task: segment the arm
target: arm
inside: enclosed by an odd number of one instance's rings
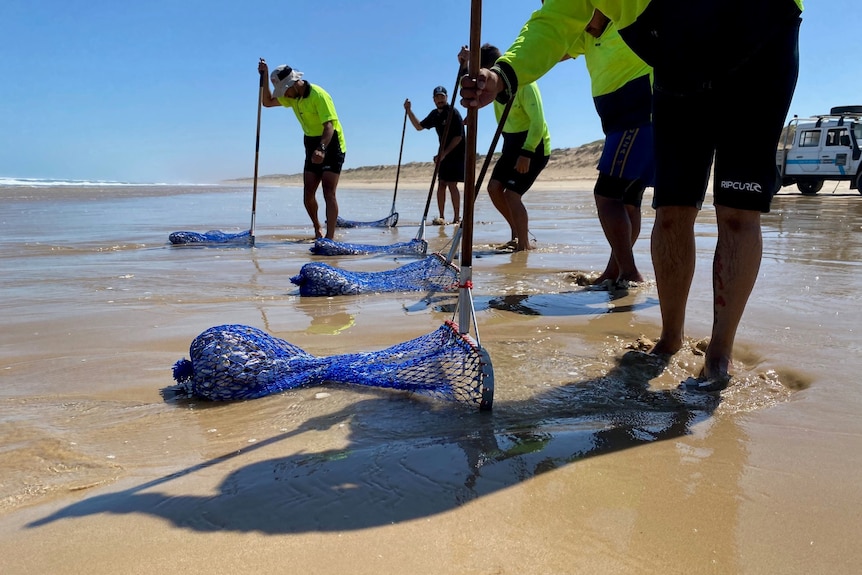
[[[321,144],[328,147],[334,135],[334,129],[332,121],[328,121],[323,124],[323,133],[321,139]]]
[[[566,55],[571,44],[584,30],[594,14],[593,0],[546,0],[541,9],[534,12],[515,40],[492,69],[502,76],[507,89],[508,95],[517,91],[519,85],[524,85],[534,82],[546,73]]]
[[[312,159],[312,163],[319,164],[323,162],[326,154],[325,147],[327,149],[335,133],[333,125],[331,121],[327,121],[323,123],[323,134],[322,132],[320,147],[313,152]]]
[[[441,161],[452,151],[460,144],[463,138],[459,135],[452,139],[446,147],[442,151],[439,157],[439,161]]]
[[[541,9],[535,11],[522,29],[518,37],[498,62],[500,72],[506,76],[505,82],[511,86],[510,92],[516,92],[518,84],[527,84],[535,81],[548,71],[566,55],[568,49],[576,38],[583,33],[593,16],[594,10],[598,9],[608,17],[620,30],[633,24],[649,4],[651,0],[545,0]]]
[[[462,104],[466,107],[482,107],[491,102],[503,91],[505,99],[517,92],[519,84],[524,85],[534,82],[564,58],[573,41],[582,34],[593,15],[595,7],[599,8],[613,20],[615,15],[620,18],[622,11],[634,13],[648,2],[648,0],[546,0],[540,9],[534,12],[512,45],[490,70],[481,69],[474,80],[467,77],[462,79]]]
[[[567,54],[567,50],[578,35],[584,31],[597,7],[621,29],[635,22],[651,0],[546,0],[540,9],[534,12],[522,29],[518,37],[505,53],[490,70],[481,69],[474,79],[465,76],[462,80],[461,104],[466,107],[482,107],[491,102],[503,91],[506,98],[517,92],[519,84],[527,84],[535,81],[548,71]]]
[[[515,97],[521,100],[520,104],[530,121],[525,142],[515,168],[518,173],[525,173],[529,171],[531,159],[535,156],[535,150],[545,135],[546,127],[541,99],[538,88],[534,82],[523,87]]]
[[[259,62],[258,71],[263,74],[265,79],[262,88],[261,102],[264,107],[273,107],[281,105],[277,99],[272,96],[271,88],[268,81],[269,73],[267,63],[261,58]]]
[[[532,155],[543,138],[545,132],[546,124],[544,116],[543,107],[538,87],[534,83],[528,85],[520,92],[518,97],[522,98],[521,104],[530,121],[527,137],[522,149],[526,151]]]
[[[586,44],[588,35],[585,31],[580,33],[567,49],[567,53],[561,58],[560,62],[570,59],[575,59],[585,54],[586,52]]]
[[[412,110],[412,106],[410,100],[406,99],[404,103],[404,108],[412,124],[417,131],[420,131],[424,129],[420,122],[415,115]]]
[[[572,41],[582,33],[593,12],[592,6],[588,1],[582,0],[572,1],[572,7],[565,6],[562,8],[581,8],[583,20],[563,18],[555,12],[556,4],[549,0],[544,2],[542,8],[534,13],[522,29],[517,39],[491,69],[481,68],[474,79],[466,75],[461,79],[461,105],[467,108],[476,107],[484,107],[502,95],[502,100],[508,100],[510,96],[517,92],[519,83],[528,84],[547,72],[557,63],[566,59]],[[546,42],[546,36],[552,40]],[[521,67],[526,70],[522,74]]]
[[[447,129],[447,137],[452,136],[445,145],[441,144],[438,156],[435,156],[435,161],[441,161],[450,153],[460,145],[464,138],[464,120],[460,113],[455,107],[450,108],[451,114],[450,119],[450,123]]]

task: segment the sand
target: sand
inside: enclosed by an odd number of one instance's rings
[[[578,287],[573,274],[600,272],[608,253],[595,216],[589,179],[544,181],[525,197],[538,249],[528,254],[494,254],[490,248],[509,233],[483,195],[476,206],[473,297],[481,340],[493,360],[497,390],[492,413],[382,390],[329,386],[299,389],[251,401],[227,404],[163,400],[159,391],[171,384],[170,369],[200,331],[222,322],[254,325],[320,356],[387,347],[433,330],[452,315],[452,297],[411,293],[300,299],[289,279],[309,260],[309,229],[296,186],[260,189],[257,248],[170,248],[165,239],[175,229],[242,229],[248,222],[249,187],[239,182],[227,188],[1,189],[3,330],[0,336],[0,503],[0,570],[4,575],[153,573],[484,574],[855,573],[860,565],[862,436],[859,325],[862,198],[846,189],[809,198],[787,189],[764,217],[764,257],[761,273],[737,339],[735,384],[715,399],[677,390],[703,363],[698,346],[711,322],[709,267],[715,240],[714,212],[707,205],[697,222],[698,266],[686,321],[689,344],[662,373],[622,357],[658,333],[659,316],[654,282],[621,294]],[[388,243],[414,237],[428,191],[418,180],[398,196],[399,228],[338,231],[342,241]],[[343,215],[360,220],[386,215],[392,198],[393,181],[344,182],[339,192]],[[356,271],[390,270],[405,259],[343,257],[322,261]],[[647,250],[652,211],[644,208],[644,231],[635,252],[644,275],[654,277]],[[445,250],[454,228],[431,226],[426,231],[431,250]]]

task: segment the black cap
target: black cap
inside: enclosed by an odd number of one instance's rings
[[[433,92],[433,96],[435,96],[439,94],[443,94],[445,96],[447,95],[447,91],[445,87],[441,85],[434,88]]]

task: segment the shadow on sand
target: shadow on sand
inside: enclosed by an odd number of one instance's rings
[[[640,352],[628,352],[603,377],[565,384],[525,401],[497,402],[493,413],[474,412],[452,404],[432,406],[420,398],[374,390],[361,392],[364,398],[339,412],[308,420],[297,429],[126,490],[85,498],[27,526],[33,528],[63,519],[108,513],[138,513],[163,518],[176,526],[201,532],[226,531],[279,534],[366,529],[435,515],[525,481],[537,475],[589,458],[690,434],[692,426],[711,417],[720,400],[719,396],[674,390],[651,390],[649,381],[660,374],[665,364]],[[251,463],[224,476],[215,495],[179,495],[158,492],[157,486],[311,430],[323,430],[346,422],[350,430],[349,445],[342,449],[300,453]],[[381,416],[392,421],[387,429],[379,429]]]

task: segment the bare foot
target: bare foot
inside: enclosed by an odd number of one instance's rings
[[[712,358],[708,355],[708,348],[707,350],[707,354],[703,368],[701,372],[701,376],[706,379],[715,380],[728,380],[732,377],[729,372],[732,367],[732,360],[726,357]]]
[[[636,350],[630,350],[623,355],[619,363],[620,367],[625,367],[634,368],[650,378],[656,377],[662,373],[667,366],[669,361],[669,356],[651,354]]]
[[[578,286],[589,286],[593,285],[593,279],[589,273],[585,272],[574,271],[566,275],[567,279],[573,280]]]
[[[631,274],[622,274],[618,275],[610,273],[606,270],[593,281],[593,285],[599,285],[609,280],[614,284],[625,285],[636,283],[643,283],[645,280],[642,275],[638,272]]]
[[[323,238],[324,236],[323,228],[320,226],[315,226],[315,238],[318,239]]]
[[[696,378],[690,378],[681,385],[687,389],[708,393],[719,392],[727,388],[732,378],[729,372],[732,367],[732,360],[728,357],[723,356],[716,358],[709,357],[707,347],[707,356],[703,367]]]
[[[719,392],[727,388],[731,380],[731,375],[726,372],[714,372],[711,376],[704,366],[697,378],[690,378],[684,382],[684,386],[688,389],[708,393]]]
[[[514,248],[515,252],[531,250],[534,249],[532,245],[531,246],[529,241],[521,241],[517,239],[515,241],[517,242]]]
[[[645,280],[641,273],[636,271],[632,274],[622,274],[615,280],[620,281],[624,281],[640,283],[644,282]]]
[[[653,355],[670,357],[680,350],[682,346],[682,341],[672,343],[661,338],[648,353]]]

